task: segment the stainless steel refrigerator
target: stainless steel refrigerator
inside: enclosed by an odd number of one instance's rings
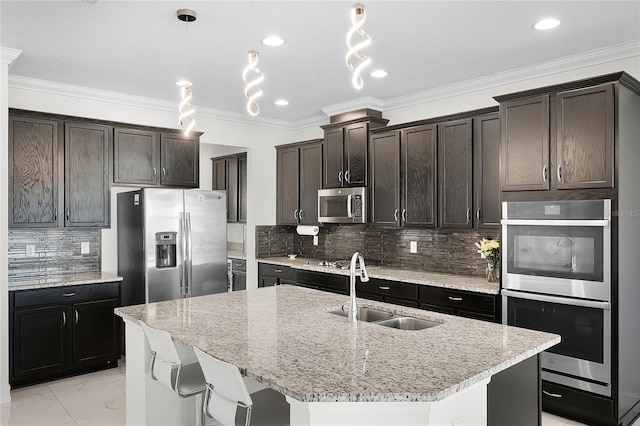
[[[226,194],[222,191],[167,189],[156,188],[119,193],[117,200],[118,272],[123,278],[121,293],[123,306],[135,304],[148,303],[223,292],[227,290]]]

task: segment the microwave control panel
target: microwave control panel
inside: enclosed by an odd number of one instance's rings
[[[356,217],[362,217],[362,197],[359,195],[354,195],[353,198],[353,216]]]

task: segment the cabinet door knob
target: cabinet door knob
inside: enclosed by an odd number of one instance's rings
[[[394,211],[393,218],[394,216],[394,221],[397,222],[398,220],[398,209],[395,209]]]
[[[350,182],[349,174],[349,170],[347,170],[344,174],[345,181],[348,183]]]
[[[562,166],[560,165],[558,165],[557,170],[557,177],[559,182],[562,182]]]
[[[548,174],[548,170],[546,165],[545,165],[542,172],[543,182],[547,182]]]
[[[340,183],[343,183],[343,171],[341,170],[338,175],[338,179]]]

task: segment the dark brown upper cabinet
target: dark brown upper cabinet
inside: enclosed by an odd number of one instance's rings
[[[323,176],[323,141],[319,139],[276,147],[277,153],[277,188],[276,199],[277,203],[276,218],[277,225],[318,224],[318,207],[317,196],[318,190],[322,188]]]
[[[9,184],[8,223],[10,228],[41,227],[58,227],[58,161],[59,157],[58,148],[58,121],[33,117],[25,117],[9,115],[9,143],[8,150]]]
[[[438,177],[439,185],[440,227],[469,228],[473,227],[472,215],[473,189],[472,185],[473,181],[472,164],[473,147],[472,118],[467,118],[438,124],[438,164],[439,173]]]
[[[113,182],[116,184],[138,184],[144,186],[156,186],[159,182],[159,175],[158,171],[159,157],[158,134],[154,131],[138,129],[118,128],[114,128],[114,146],[113,150],[114,170]]]
[[[197,188],[199,185],[199,135],[187,137],[179,133],[168,133],[162,132],[160,135],[160,184],[165,185],[183,187],[192,187]]]
[[[371,222],[377,225],[423,227],[436,227],[436,219],[437,133],[435,124],[384,132],[371,135],[370,146],[371,180]]]
[[[323,188],[355,187],[368,185],[368,152],[369,130],[386,125],[388,120],[382,119],[380,111],[366,110],[360,110],[338,116],[331,116],[331,125],[320,126],[325,130],[324,147],[324,177]]]
[[[113,178],[113,183],[120,185],[130,185],[150,187],[157,186],[182,187],[186,188],[199,187],[199,139],[200,133],[195,133],[188,138],[177,132],[158,131],[154,129],[117,127],[113,131],[113,161],[114,165]]]
[[[247,206],[247,153],[241,153],[243,154],[212,158],[212,189],[217,190],[223,190],[227,192],[227,222],[246,222]]]
[[[102,228],[110,226],[110,165],[111,127],[95,123],[66,121],[65,117],[17,111],[10,114],[9,143],[9,224],[10,228],[82,227],[97,227]]]
[[[593,87],[562,92],[557,94],[556,99],[557,110],[556,115],[556,163],[555,172],[557,180],[555,185],[559,189],[613,187],[614,159],[614,89],[613,82]]]
[[[615,113],[615,82],[603,82],[601,78],[596,78],[590,86],[588,80],[547,88],[512,95],[496,97],[499,102],[502,128],[502,191],[614,188]]]
[[[502,160],[503,176],[501,188],[504,191],[543,190],[549,189],[549,95],[540,95],[521,99],[510,100],[500,104],[500,116],[502,140]]]
[[[66,122],[64,126],[65,130],[64,155],[65,172],[64,191],[65,208],[64,227],[110,227],[110,192],[109,153],[111,145],[111,127],[99,124]]]
[[[499,113],[488,113],[474,118],[474,151],[473,155],[474,167],[474,225],[478,228],[496,228],[500,226],[501,213],[500,168],[500,154],[501,142]]]

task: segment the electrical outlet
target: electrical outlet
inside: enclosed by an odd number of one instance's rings
[[[81,254],[89,254],[90,252],[90,243],[88,242],[81,242]]]
[[[313,245],[316,246],[318,245],[318,236],[316,235],[314,236],[313,237]]]
[[[35,245],[26,245],[26,257],[34,257],[36,256],[35,251]]]
[[[410,253],[417,253],[417,242],[415,241],[411,241],[410,244]]]

